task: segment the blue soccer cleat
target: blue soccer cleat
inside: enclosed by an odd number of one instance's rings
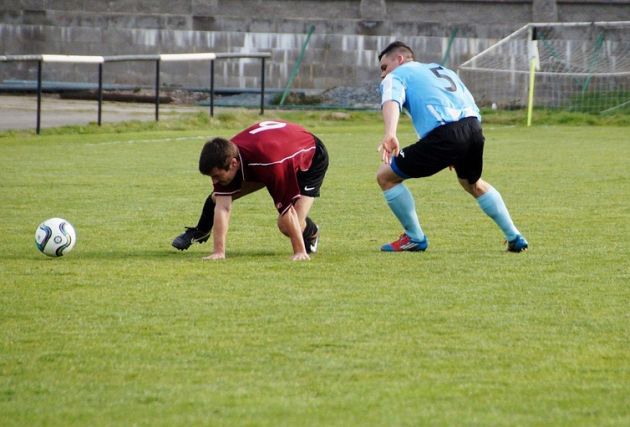
[[[516,238],[512,240],[507,242],[508,248],[507,246],[507,251],[517,253],[525,251],[528,249],[528,243],[526,239],[521,235],[517,235],[517,237]]]
[[[396,252],[409,251],[413,252],[420,251],[425,251],[428,247],[428,240],[426,236],[422,241],[414,240],[404,232],[396,241],[386,244],[381,247],[381,251],[388,252]]]

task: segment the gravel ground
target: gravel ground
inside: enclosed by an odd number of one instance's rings
[[[86,100],[80,100],[62,99],[57,96],[47,94],[42,98],[41,111],[41,129],[69,125],[83,125],[97,121],[98,116],[97,111],[98,107],[96,101]],[[20,96],[0,94],[0,131],[16,129],[34,129],[36,125],[37,104],[35,95],[20,95]],[[104,102],[102,106],[102,123],[136,120],[146,121],[155,119],[155,105],[150,103],[112,102]],[[171,115],[180,113],[206,111],[204,107],[189,105],[179,105],[173,103],[160,106],[160,117],[165,118]]]
[[[380,108],[380,95],[377,87],[372,88],[358,87],[336,87],[313,95],[309,92],[308,97],[312,100],[316,97],[320,98],[320,103],[305,103],[300,105],[308,106],[314,108],[338,108],[359,109],[376,110]],[[238,95],[226,96],[219,96],[215,95],[214,102],[216,106],[228,106],[255,107],[260,105],[260,95],[255,93],[243,93]],[[271,106],[274,99],[281,95],[281,92],[276,91],[274,92],[265,94],[265,105]],[[293,105],[291,101],[286,101],[285,105]],[[201,103],[208,103],[207,98]],[[298,89],[296,92],[301,93]]]
[[[337,106],[350,108],[367,109],[380,109],[380,95],[378,87],[335,87],[337,88],[330,89],[322,93],[324,103],[333,106]]]

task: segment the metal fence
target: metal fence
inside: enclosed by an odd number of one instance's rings
[[[34,55],[0,55],[0,62],[37,62],[37,86],[36,90],[37,96],[36,133],[40,134],[41,116],[42,72],[44,63],[98,64],[98,78],[97,97],[98,103],[97,122],[100,127],[102,120],[103,86],[104,67],[106,63],[133,61],[151,61],[155,63],[155,73],[154,86],[155,96],[154,100],[155,108],[155,120],[159,122],[160,94],[160,66],[162,62],[187,61],[209,61],[209,115],[214,116],[215,70],[215,60],[254,58],[259,58],[261,62],[260,113],[264,114],[265,76],[265,60],[271,57],[271,53],[252,53],[248,54],[238,53],[207,53],[158,54],[138,55],[98,56],[76,55],[52,55],[48,54]]]

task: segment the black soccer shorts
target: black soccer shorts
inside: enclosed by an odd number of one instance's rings
[[[454,166],[459,179],[465,179],[473,185],[481,176],[483,165],[483,158],[484,138],[479,120],[475,117],[468,117],[452,123],[445,124],[434,129],[423,138],[414,144],[403,148],[393,160],[391,166],[394,172],[402,178],[416,178],[430,176],[450,166]]]
[[[320,197],[320,189],[324,179],[329,163],[329,159],[327,151],[323,143],[314,135],[316,147],[315,153],[310,168],[305,171],[298,171],[297,176],[298,183],[300,187],[300,194],[309,197]]]

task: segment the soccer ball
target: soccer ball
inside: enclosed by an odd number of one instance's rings
[[[76,243],[76,233],[73,226],[67,221],[61,218],[50,218],[41,223],[38,227],[35,234],[35,242],[38,249],[44,254],[51,257],[59,257],[64,255],[72,250]]]

